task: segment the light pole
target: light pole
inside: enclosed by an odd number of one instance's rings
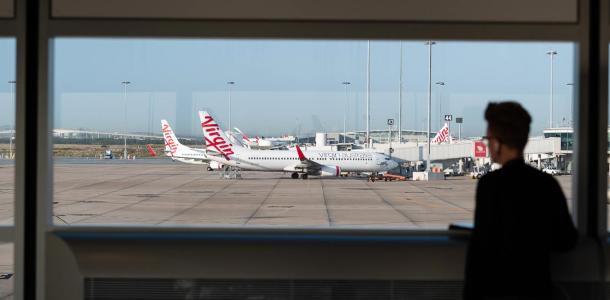
[[[15,95],[15,89],[16,81],[12,80],[7,82],[11,85],[10,86],[11,100],[10,107],[15,107],[16,102]],[[13,119],[12,126],[10,127],[9,144],[9,159],[12,159],[12,142],[13,138],[14,126],[15,121]]]
[[[366,147],[369,148],[370,146],[370,40],[368,40],[367,45],[367,64],[366,79],[367,83],[366,88],[366,138],[365,136]]]
[[[123,84],[123,90],[124,110],[124,148],[123,159],[127,159],[127,146],[126,142],[127,132],[127,86],[132,83],[129,81],[122,81],[121,84]]]
[[[228,87],[229,101],[229,132],[232,132],[233,128],[232,130],[232,86],[236,83],[233,81],[228,81],[227,83]]]
[[[574,114],[573,107],[574,98],[573,97],[573,89],[574,83],[565,83],[567,84],[565,85],[570,87],[570,114],[571,126],[573,129],[573,123],[574,125],[573,118],[574,117],[573,114]]]
[[[428,104],[427,115],[428,119],[427,126],[427,153],[426,172],[429,173],[430,171],[430,164],[431,142],[430,138],[431,122],[431,100],[432,78],[432,46],[436,43],[432,41],[428,41],[425,43],[428,47]]]
[[[343,143],[346,143],[346,120],[347,116],[348,100],[348,87],[351,83],[347,81],[341,83],[345,86],[345,105],[344,109],[343,126]]]
[[[442,92],[439,92],[439,118],[440,122],[439,123],[441,129],[443,126],[443,122],[444,120],[442,110]],[[445,86],[445,82],[439,81],[440,82],[436,82],[435,84],[440,86],[441,87]]]
[[[546,53],[550,58],[550,110],[549,115],[550,113],[549,124],[549,128],[553,128],[553,115],[554,101],[553,96],[554,98],[553,91],[554,93],[553,88],[554,83],[553,78],[553,74],[554,56],[558,54],[558,52],[554,50],[551,50]]]
[[[391,159],[392,153],[392,141],[391,137],[392,133],[392,127],[394,123],[394,121],[393,119],[389,119],[387,120],[388,128],[388,146],[389,146],[388,150],[388,154]]]
[[[403,43],[404,42],[400,41],[400,62],[399,83],[399,106],[398,127],[398,144],[401,144],[402,140],[402,100],[403,88],[402,84],[403,80]]]
[[[458,141],[461,141],[461,126],[463,122],[463,117],[458,117],[456,118],[456,122],[458,125]]]
[[[152,136],[152,130],[153,126],[152,121],[153,110],[152,105],[152,95],[149,91],[148,96],[148,109],[147,128],[147,132],[149,136]]]

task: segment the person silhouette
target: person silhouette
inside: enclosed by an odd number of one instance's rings
[[[501,165],[500,169],[482,176],[477,185],[475,204],[474,224],[467,251],[463,296],[464,300],[495,299],[552,299],[554,290],[550,272],[550,253],[567,251],[575,246],[578,240],[578,234],[569,215],[566,199],[557,181],[552,176],[532,167],[525,163],[523,151],[528,140],[531,118],[528,112],[519,104],[515,102],[489,103],[485,112],[485,119],[488,123],[487,134],[484,139],[487,143],[492,161]]]

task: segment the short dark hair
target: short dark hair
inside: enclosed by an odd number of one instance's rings
[[[519,103],[512,101],[505,101],[507,102],[489,103],[485,111],[485,119],[488,123],[488,127],[490,131],[499,141],[501,143],[516,149],[522,152],[527,143],[530,129],[530,124],[532,120],[530,115]]]

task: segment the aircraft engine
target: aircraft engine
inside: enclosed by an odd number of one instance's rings
[[[215,161],[210,161],[209,164],[210,169],[215,170],[219,170],[224,166],[220,163]]]
[[[320,173],[319,176],[324,177],[336,177],[340,176],[341,172],[341,168],[339,166],[329,165],[325,165],[320,169]]]

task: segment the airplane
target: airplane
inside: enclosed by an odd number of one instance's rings
[[[296,151],[280,150],[253,150],[237,145],[232,144],[220,127],[215,121],[211,115],[204,111],[200,111],[199,114],[203,133],[208,152],[215,151],[222,156],[207,156],[211,160],[244,170],[292,172],[291,178],[295,179],[299,178],[306,179],[311,175],[324,177],[328,176],[337,177],[343,172],[370,172],[374,174],[387,171],[396,168],[399,164],[384,154],[366,151],[302,151],[298,145],[295,146]]]
[[[210,160],[208,155],[204,149],[198,149],[189,147],[181,144],[175,135],[169,123],[165,120],[161,120],[161,127],[165,144],[165,155],[176,161],[189,164],[208,165],[208,171],[222,168],[222,164],[216,161]],[[156,156],[156,154],[148,144],[147,147],[152,156]]]
[[[255,139],[251,139],[237,127],[232,129],[242,136],[242,143],[246,148],[255,149],[271,149],[275,150],[280,149],[286,149],[288,142],[286,141],[274,140],[256,137]]]

